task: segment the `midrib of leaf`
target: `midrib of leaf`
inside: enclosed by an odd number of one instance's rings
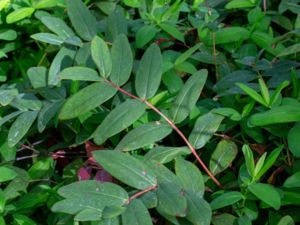
[[[223,156],[224,156],[226,152],[224,151],[220,156],[218,160],[217,161],[216,166],[210,171],[215,172],[216,168],[217,169],[221,158],[223,158]],[[220,163],[220,165],[221,165],[221,164]]]

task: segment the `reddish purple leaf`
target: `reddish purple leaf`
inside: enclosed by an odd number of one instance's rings
[[[103,170],[98,170],[94,178],[96,180],[100,182],[113,182],[113,178],[107,171]]]
[[[83,167],[82,167],[78,170],[77,175],[79,180],[89,180],[91,176],[92,169],[88,167],[87,168]]]

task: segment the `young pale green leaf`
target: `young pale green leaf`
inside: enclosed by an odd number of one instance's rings
[[[98,221],[102,219],[102,210],[101,210],[94,208],[86,208],[88,209],[84,209],[77,214],[76,215],[74,218],[75,221]]]
[[[191,191],[201,197],[203,197],[204,191],[205,193],[205,188],[204,181],[202,175],[200,171],[194,164],[179,157],[179,158],[176,159],[175,165],[175,169],[177,177],[180,179],[182,186],[185,190],[187,190]]]
[[[254,177],[254,173],[255,167],[254,159],[252,151],[249,146],[249,145],[244,144],[246,145],[243,145],[242,149],[245,159],[247,170],[248,172],[251,177]]]
[[[9,130],[8,137],[8,145],[11,147],[16,145],[26,134],[34,122],[38,114],[38,111],[27,111],[25,112],[24,112],[20,115],[18,117],[14,122],[10,128]]]
[[[292,105],[281,105],[283,106],[274,107],[271,109],[267,111],[254,114],[249,118],[248,122],[249,126],[264,126],[274,124],[293,122],[295,122],[300,121],[300,107]]]
[[[41,9],[55,7],[59,2],[59,0],[42,0],[38,1],[35,5],[36,10],[37,9]]]
[[[13,180],[17,175],[17,174],[13,169],[3,166],[1,166],[0,169],[0,182],[5,182],[11,180]]]
[[[141,102],[137,100],[128,100],[123,103],[119,105],[113,110],[109,113],[101,124],[102,125],[98,126],[93,135],[95,143],[99,145],[106,141],[107,139],[123,130],[129,126],[134,122],[140,117],[142,116],[145,111],[145,105]]]
[[[17,32],[15,30],[9,29],[4,29],[6,30],[1,30],[0,36],[0,40],[12,41],[16,39],[18,36]]]
[[[116,90],[108,84],[104,82],[97,82],[95,83],[90,85],[82,89],[68,99],[62,108],[59,114],[59,119],[64,120],[75,118],[83,114],[92,110],[106,101],[116,94]]]
[[[218,144],[211,157],[209,164],[210,171],[215,175],[223,171],[230,166],[233,161],[236,157],[238,153],[237,145],[233,142],[228,140],[221,140]]]
[[[6,18],[6,22],[9,24],[14,23],[23,19],[31,16],[35,10],[34,8],[30,7],[24,7],[20,8],[8,14]]]
[[[289,188],[295,188],[300,187],[300,171],[299,171],[295,173],[291,176],[286,179],[283,185],[284,187]]]
[[[225,8],[228,9],[232,9],[245,8],[254,7],[255,5],[255,3],[251,1],[247,0],[234,0],[230,1],[230,2],[226,4]]]
[[[240,27],[227,27],[219,30],[215,33],[215,44],[225,44],[233,42],[241,41],[246,40],[250,37],[250,33],[246,28]]]
[[[210,204],[212,210],[216,210],[223,207],[231,205],[239,201],[245,197],[242,194],[242,193],[235,191],[229,191],[231,192],[227,192],[219,196],[214,199],[213,200]]]
[[[262,176],[273,166],[281,152],[282,148],[283,150],[283,145],[280,146],[273,150],[264,162],[263,166],[262,167],[259,171],[255,176],[255,180],[256,178],[257,180]]]
[[[287,87],[290,83],[289,81],[285,81],[281,83],[272,94],[271,97],[270,101],[270,105],[271,107],[274,103],[275,104],[279,97],[282,90]]]
[[[300,157],[300,144],[299,140],[300,132],[300,122],[298,122],[292,127],[288,133],[288,145],[290,150],[295,157]]]
[[[239,112],[232,108],[214,108],[212,112],[216,114],[218,114],[229,118],[233,121],[240,121],[242,118],[241,114]]]
[[[21,225],[25,224],[36,225],[38,224],[27,216],[20,214],[15,213],[14,215],[13,213],[14,222],[17,224],[23,224]]]
[[[148,160],[154,160],[159,162],[163,164],[166,163],[167,163],[175,159],[176,157],[190,154],[192,152],[186,147],[169,147],[159,146],[154,148],[153,148],[149,151],[146,153],[145,158]]]
[[[153,25],[146,25],[141,28],[140,28],[136,34],[136,46],[137,48],[141,48],[145,46],[146,44],[152,40],[158,31],[156,27]]]
[[[242,83],[237,83],[236,85],[252,98],[256,101],[265,106],[268,107],[268,105],[265,101],[263,97],[258,94],[255,90]]]
[[[110,53],[107,45],[104,40],[97,36],[95,36],[92,41],[91,46],[91,53],[93,60],[97,66],[101,76],[106,78],[111,74],[112,68],[112,61]]]
[[[152,170],[139,160],[133,157],[126,153],[123,153],[119,151],[107,150],[103,150],[99,151],[93,151],[93,155],[96,161],[107,171],[113,176],[124,183],[137,189],[143,190],[156,185],[156,178]]]
[[[44,42],[50,44],[55,45],[59,45],[59,46],[64,43],[64,39],[63,39],[60,37],[54,34],[50,33],[36,33],[36,34],[29,36],[32,38],[38,41]]]
[[[295,225],[295,223],[293,219],[290,215],[285,215],[287,216],[283,216],[280,220],[277,225]]]
[[[189,191],[188,191],[184,193],[187,200],[187,202],[188,208],[186,218],[190,221],[195,225],[210,225],[212,216],[212,211],[210,205],[201,197],[193,192]]]
[[[103,80],[101,79],[96,71],[87,67],[80,67],[76,66],[74,67],[69,67],[60,72],[59,75],[58,74],[60,80],[66,79],[69,80],[89,81],[99,81]]]
[[[182,42],[185,42],[184,37],[184,35],[179,31],[175,25],[172,25],[168,23],[163,23],[159,25],[165,32],[172,36],[176,39]]]
[[[153,44],[149,46],[140,60],[135,79],[135,86],[136,92],[139,97],[143,99],[147,99],[153,97],[157,91],[159,87],[161,81],[162,69],[162,58],[160,50],[158,46],[154,43]]]
[[[142,201],[138,199],[133,199],[126,208],[126,210],[122,215],[122,224],[125,225],[151,225],[153,224],[152,221],[150,214],[145,206]]]
[[[202,43],[199,43],[195,45],[187,50],[179,56],[176,58],[178,59],[176,59],[174,64],[177,65],[181,64],[182,63],[188,59],[193,53],[199,49],[199,47],[203,45]]]
[[[39,113],[37,121],[38,130],[40,133],[43,132],[49,122],[58,112],[62,106],[64,102],[61,100],[57,100],[59,101],[48,102],[44,103],[44,106]]]
[[[277,210],[280,208],[281,204],[281,200],[279,192],[273,186],[268,184],[258,183],[254,183],[248,186],[249,191],[253,194],[259,199],[272,207],[276,210]]]
[[[93,39],[97,32],[97,26],[95,17],[90,13],[88,9],[85,5],[81,0],[68,0],[66,1],[67,5],[67,9],[68,15],[73,26],[76,31],[80,37],[87,41],[91,41]]]
[[[150,144],[152,144],[162,139],[171,133],[172,129],[169,125],[169,124],[158,122],[151,122],[153,123],[144,124],[132,130],[127,134],[125,136],[119,143],[116,147],[115,149],[118,150],[125,151],[129,151],[141,148]]]
[[[174,102],[169,112],[171,117],[174,122],[175,123],[179,123],[183,121],[189,114],[192,109],[195,105],[198,99],[206,81],[207,77],[207,70],[200,70],[194,74],[189,78],[185,84],[181,89]]]
[[[133,56],[131,48],[128,40],[126,36],[122,34],[118,36],[117,36],[113,43],[111,50],[112,68],[110,79],[115,85],[120,86],[124,84],[129,78],[130,77],[133,65]]]
[[[186,215],[187,209],[187,201],[182,192],[181,188],[175,184],[173,183],[160,183],[158,186],[157,192],[158,202],[157,210],[172,216],[183,217]]]
[[[217,130],[221,123],[224,118],[223,116],[210,112],[203,115],[198,118],[190,135],[188,140],[189,140],[193,147],[197,149],[202,148],[209,140],[214,134]]]
[[[265,161],[265,159],[267,155],[266,151],[263,155],[261,155],[255,166],[254,173],[254,177],[256,178],[258,173],[259,173],[263,166]]]
[[[266,84],[262,78],[259,78],[258,80],[260,88],[261,93],[265,103],[269,106],[270,102],[270,96],[268,88],[266,85]]]

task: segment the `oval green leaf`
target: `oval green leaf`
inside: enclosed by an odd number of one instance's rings
[[[292,127],[288,133],[288,145],[290,150],[295,157],[300,157],[300,144],[299,140],[300,134],[300,122],[298,122]]]
[[[101,79],[96,71],[87,67],[81,67],[75,66],[77,67],[70,67],[65,69],[59,73],[59,79],[63,80],[64,79],[72,80],[87,81],[99,81],[103,80]]]
[[[233,204],[243,199],[243,195],[239,192],[235,191],[229,191],[231,192],[227,192],[223,194],[222,194],[214,199],[213,200],[210,204],[211,208],[214,210],[228,206]]]
[[[154,160],[159,162],[163,164],[166,163],[167,163],[175,159],[176,157],[190,154],[191,152],[189,148],[187,147],[171,147],[159,146],[152,149],[146,153],[145,158],[148,160]]]
[[[145,206],[142,201],[138,199],[134,199],[134,200],[130,202],[128,206],[127,205],[126,210],[122,215],[122,224],[125,225],[151,225],[153,224],[152,221],[150,214]]]

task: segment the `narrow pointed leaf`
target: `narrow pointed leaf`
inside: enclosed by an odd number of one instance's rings
[[[122,224],[125,225],[153,225],[152,220],[147,208],[145,206],[142,201],[138,199],[134,199],[134,200],[130,202],[128,206],[127,205],[126,210],[122,215]]]
[[[117,36],[117,37],[114,41],[111,49],[112,69],[111,73],[110,78],[111,81],[118,86],[120,86],[124,84],[129,79],[133,65],[133,56],[132,51],[130,45],[126,36],[122,34],[122,35]]]
[[[178,65],[184,62],[196,51],[197,51],[202,44],[200,43],[199,43],[194,46],[190,48],[183,53],[176,59],[174,64],[177,65]]]
[[[252,151],[249,146],[245,144],[246,145],[243,145],[242,149],[245,159],[245,161],[248,172],[250,176],[254,177],[254,172],[255,166],[254,159]]]
[[[256,101],[263,105],[267,107],[268,106],[266,102],[265,101],[262,96],[261,96],[253,89],[242,83],[237,83],[236,85],[252,98]]]
[[[189,148],[187,147],[171,147],[159,146],[154,148],[153,147],[150,151],[149,150],[145,156],[146,159],[149,160],[154,160],[159,162],[163,164],[166,163],[167,163],[175,159],[176,157],[190,154],[191,152]]]
[[[147,99],[153,97],[157,91],[159,87],[161,81],[162,69],[162,58],[161,53],[159,47],[155,44],[153,44],[148,47],[146,51],[142,57],[139,64],[135,80],[135,86],[136,92],[139,97],[143,99]]]
[[[63,44],[64,40],[60,37],[54,34],[50,33],[36,33],[36,34],[29,36],[32,38],[38,41],[44,42],[50,44],[55,45],[59,45]]]
[[[68,15],[74,28],[80,37],[87,41],[91,41],[96,34],[97,32],[96,18],[90,13],[88,9],[85,5],[81,0],[68,0],[66,1],[67,5],[67,9]]]
[[[214,199],[210,204],[212,209],[214,210],[228,206],[233,204],[243,199],[243,195],[239,192],[235,191],[231,191],[223,194]]]
[[[104,82],[99,82],[92,84],[84,88],[68,99],[62,108],[60,112],[59,117],[61,120],[65,120],[74,118],[78,117],[78,116],[90,111],[103,103],[113,96],[116,92],[116,89],[115,89],[108,84]]]
[[[152,144],[162,139],[171,133],[172,129],[169,125],[169,124],[157,122],[152,122],[154,123],[150,123],[142,125],[130,131],[119,143],[116,147],[116,150],[127,151],[135,150],[136,149],[141,148],[147,145]]]
[[[156,178],[152,171],[143,163],[139,160],[133,157],[128,154],[117,151],[107,150],[103,150],[99,151],[93,151],[93,155],[96,161],[108,172],[113,176],[124,183],[135,188],[143,190],[156,185]]]
[[[8,134],[8,145],[11,147],[15,145],[25,136],[27,132],[30,128],[34,122],[38,114],[38,111],[26,111],[28,112],[24,112],[20,115],[18,117],[14,122],[11,127]]]
[[[104,40],[97,36],[95,36],[92,41],[91,46],[91,52],[93,60],[97,66],[101,76],[106,78],[111,74],[112,68],[112,62],[110,53],[107,45]]]
[[[2,166],[0,168],[0,182],[5,182],[11,180],[13,180],[17,175],[17,173],[12,169],[8,167]]]
[[[189,137],[189,140],[193,147],[197,149],[202,148],[209,140],[214,134],[217,130],[221,123],[224,118],[223,116],[210,112],[208,113],[203,115],[198,118],[191,133]]]
[[[59,79],[63,80],[64,79],[72,80],[87,81],[99,81],[103,80],[101,79],[96,71],[87,67],[79,67],[75,66],[77,67],[70,67],[65,69],[59,73]]]
[[[218,144],[211,157],[209,165],[210,171],[215,175],[223,171],[230,166],[233,161],[237,155],[238,151],[237,146],[234,142],[226,140],[221,140]]]
[[[145,111],[145,107],[143,103],[137,100],[127,100],[127,101],[119,105],[107,115],[107,116],[101,124],[96,130],[94,133],[94,139],[95,143],[99,145],[106,141],[107,139],[123,130],[129,126],[139,118]]]
[[[172,119],[175,123],[179,123],[183,121],[189,114],[192,109],[195,105],[200,95],[206,81],[207,77],[207,70],[200,70],[194,74],[189,78],[185,84],[181,89],[174,102],[170,110],[170,115]]]

